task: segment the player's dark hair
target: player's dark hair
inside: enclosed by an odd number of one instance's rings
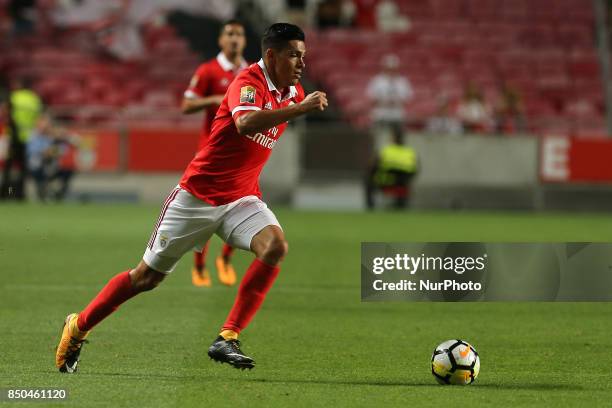
[[[305,35],[301,28],[295,25],[287,23],[275,23],[268,27],[264,33],[261,41],[262,53],[265,53],[266,50],[270,48],[277,50],[285,49],[288,45],[289,41],[296,40],[305,41]]]
[[[231,19],[224,21],[220,27],[219,32],[219,36],[221,36],[226,26],[231,25],[236,25],[240,26],[244,28],[244,24],[240,21],[236,19]]]

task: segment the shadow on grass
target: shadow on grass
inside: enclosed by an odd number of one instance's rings
[[[400,381],[354,380],[311,380],[289,379],[279,380],[259,378],[253,379],[244,379],[244,381],[275,384],[307,384],[330,385],[359,386],[403,387],[429,387],[440,388],[441,386],[437,384],[432,380],[431,382]],[[507,384],[500,384],[482,383],[476,382],[469,388],[481,388],[501,390],[519,390],[542,391],[583,391],[584,387],[577,385],[572,385],[545,383]],[[447,388],[463,388],[461,387],[444,387]]]
[[[246,377],[244,378],[235,378],[231,381],[240,381],[273,385],[278,384],[305,384],[339,386],[366,386],[389,387],[423,387],[455,389],[460,389],[465,387],[442,387],[433,381],[395,381],[373,380],[336,380],[332,379],[326,380],[304,379],[284,379],[252,378]],[[510,383],[506,384],[494,383],[482,383],[478,382],[466,388],[472,388],[505,391],[503,390],[518,391],[585,391],[584,387],[579,385],[569,384],[539,383],[528,383],[522,384]],[[219,380],[228,381],[225,377],[202,375],[164,374],[157,373],[153,374],[138,373],[100,372],[92,372],[88,373],[80,373],[81,376],[87,376],[96,377],[96,376],[143,380],[144,379],[151,379],[175,381],[193,380],[194,381],[213,381]]]
[[[79,372],[78,376],[99,377],[112,377],[129,379],[142,380],[156,379],[161,380],[180,381],[187,380],[200,381],[207,378],[198,375],[164,374],[155,373],[155,374],[134,373],[106,372]]]

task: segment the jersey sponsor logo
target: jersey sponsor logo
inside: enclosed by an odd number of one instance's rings
[[[265,109],[271,110],[272,108],[272,104],[269,100],[264,106],[264,110]]]
[[[241,88],[240,93],[240,103],[255,103],[255,94],[256,92],[254,87],[250,86],[245,86]]]
[[[268,130],[265,134],[261,133],[257,133],[253,135],[245,135],[246,138],[264,147],[269,149],[273,149],[277,141],[277,139],[272,138],[278,133],[278,129],[275,127]]]

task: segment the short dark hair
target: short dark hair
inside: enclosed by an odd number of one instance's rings
[[[268,27],[265,31],[261,41],[262,53],[264,53],[269,48],[280,50],[288,46],[289,41],[296,40],[305,41],[305,35],[301,28],[295,25],[287,23],[275,23]]]
[[[221,36],[226,26],[231,25],[238,25],[244,28],[244,24],[240,21],[236,19],[229,19],[231,20],[227,20],[222,23],[219,30],[219,36]]]

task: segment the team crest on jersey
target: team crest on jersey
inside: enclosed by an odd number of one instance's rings
[[[162,233],[160,236],[160,241],[159,239],[160,245],[163,249],[164,248],[167,246],[169,238],[168,236]]]
[[[255,103],[255,94],[256,92],[254,87],[250,86],[245,86],[241,88],[240,93],[240,103]]]
[[[230,81],[229,82],[228,78],[222,78],[220,82],[221,86],[225,86],[224,87],[228,85]]]
[[[269,100],[264,106],[264,110],[265,109],[271,110],[272,108],[272,104]]]

